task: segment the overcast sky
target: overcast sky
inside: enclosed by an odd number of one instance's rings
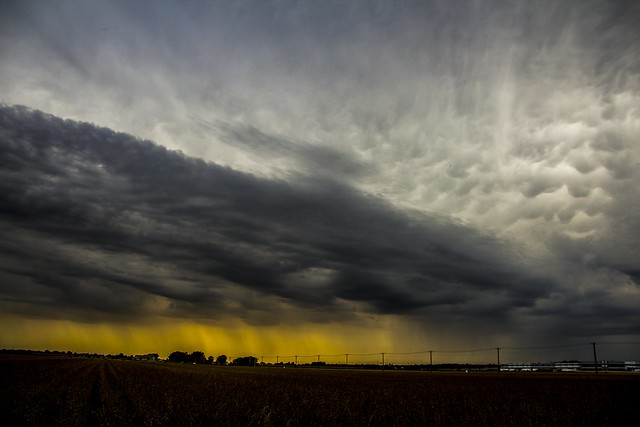
[[[0,6],[0,316],[10,327],[0,332],[0,345],[100,351],[159,351],[343,353],[558,346],[551,356],[565,357],[562,346],[600,341],[611,358],[640,357],[640,18],[640,3],[632,1],[58,1],[8,1]]]

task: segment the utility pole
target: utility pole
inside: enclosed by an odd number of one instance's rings
[[[432,355],[433,351],[431,350],[429,350],[430,362],[430,368],[431,372],[433,368],[433,364]]]
[[[276,356],[276,364],[280,363],[279,362],[279,356]]]
[[[381,353],[382,357],[382,368],[384,371],[385,367],[385,353],[383,353],[385,352]]]
[[[592,344],[594,360],[595,373],[598,374],[598,364],[596,350],[596,343],[594,342],[590,343]]]
[[[261,356],[261,364],[264,364],[264,356]]]
[[[348,358],[349,354],[345,354],[345,365],[348,366]]]
[[[500,357],[500,347],[496,347],[497,354],[497,358],[498,372],[502,371],[501,370]]]
[[[298,356],[297,355],[293,356],[295,357],[295,365],[298,365]]]

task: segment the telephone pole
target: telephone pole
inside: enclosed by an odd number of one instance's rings
[[[593,353],[594,359],[594,363],[595,373],[598,374],[598,364],[596,350],[596,343],[594,342],[592,342]]]
[[[497,355],[497,359],[498,371],[499,373],[501,369],[499,368],[501,367],[500,362],[500,347],[496,347]]]

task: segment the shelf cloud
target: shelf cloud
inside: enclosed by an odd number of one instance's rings
[[[245,290],[275,301],[260,308],[278,317],[278,299],[313,310],[328,310],[325,316],[344,316],[345,307],[354,302],[363,312],[416,314],[434,306],[466,306],[473,310],[474,304],[502,294],[507,303],[493,311],[491,316],[504,316],[511,305],[529,307],[556,288],[554,281],[524,267],[511,244],[446,218],[398,209],[387,202],[330,179],[302,176],[293,182],[257,177],[170,151],[154,143],[84,123],[67,121],[22,107],[2,107],[3,221],[12,238],[4,241],[5,272],[43,289],[21,298],[23,303],[33,304],[35,312],[47,309],[39,306],[68,307],[77,313],[143,316],[146,298],[164,298],[170,303],[165,314],[180,316],[213,316],[243,303],[232,296]],[[5,293],[15,299],[23,291],[7,282]]]

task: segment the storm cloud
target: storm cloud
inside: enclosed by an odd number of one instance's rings
[[[499,1],[465,2],[305,1],[61,2],[5,1],[0,6],[0,100],[2,105],[0,302],[4,314],[94,322],[110,319],[123,322],[156,316],[193,319],[236,318],[252,325],[364,321],[369,318],[403,318],[420,325],[458,325],[460,329],[541,342],[592,339],[624,340],[638,336],[640,297],[640,158],[638,139],[640,132],[640,5],[632,1]]]
[[[290,182],[261,178],[186,156],[153,143],[84,123],[65,121],[25,107],[2,107],[2,220],[6,235],[3,244],[3,272],[43,289],[25,297],[22,288],[5,281],[4,297],[36,306],[44,303],[79,311],[143,316],[146,298],[160,297],[170,302],[166,314],[216,316],[243,301],[233,301],[234,290],[246,290],[314,310],[326,310],[330,318],[333,309],[352,303],[360,310],[381,313],[418,313],[432,306],[464,306],[472,310],[476,301],[503,295],[507,302],[490,315],[505,316],[511,306],[531,306],[555,287],[552,281],[522,266],[514,248],[496,238],[450,220],[415,212],[399,210],[386,202],[329,179],[306,177]],[[277,317],[278,304],[270,307],[268,297],[263,308]]]

